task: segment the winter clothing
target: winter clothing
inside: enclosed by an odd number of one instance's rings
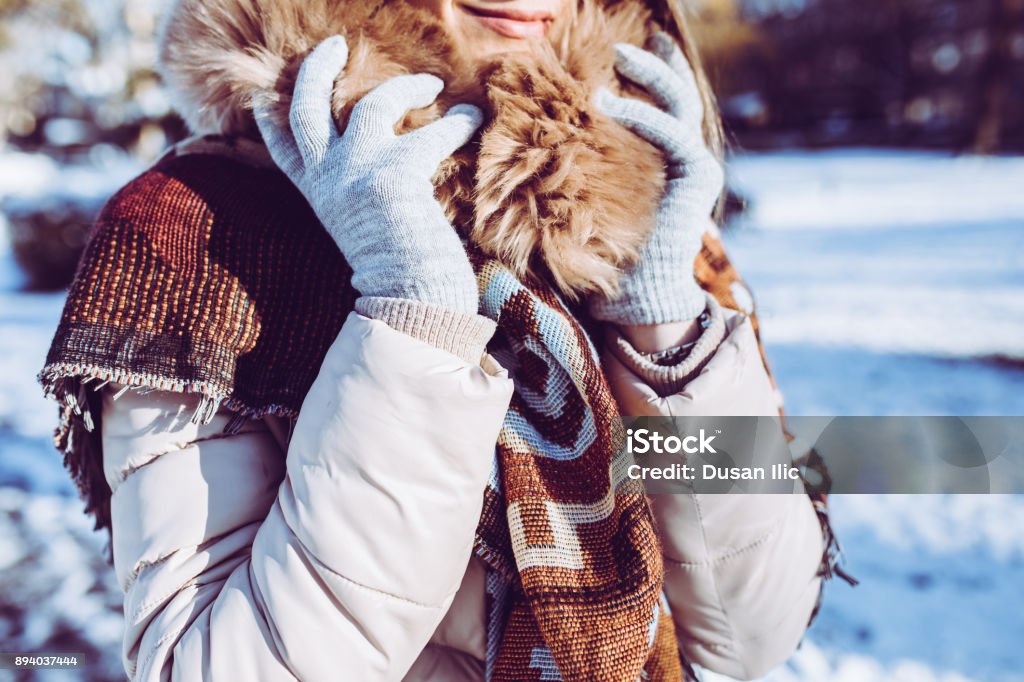
[[[448,609],[466,568],[495,442],[513,388],[506,374],[494,368],[491,373],[353,312],[329,350],[287,446],[287,428],[253,420],[232,434],[226,432],[231,413],[221,412],[208,424],[191,424],[188,418],[198,401],[192,396],[160,392],[142,397],[132,390],[115,402],[108,391],[103,404],[104,469],[113,492],[114,560],[119,582],[126,592],[124,653],[127,673],[133,680],[401,680]]]
[[[591,197],[570,193],[579,215],[601,207],[611,184],[623,188],[620,153],[587,146],[610,118],[543,99],[544,88],[556,83],[584,93],[602,78],[572,80],[564,65],[577,63],[552,49],[552,62],[497,70],[484,91],[492,117],[475,156],[462,151],[433,179],[449,219],[466,232],[480,296],[479,312],[498,326],[483,358],[469,353],[485,332],[463,333],[473,315],[428,297],[368,296],[357,299],[356,278],[316,219],[319,208],[345,250],[350,227],[312,193],[313,209],[289,180],[242,139],[202,140],[168,157],[120,192],[104,210],[72,291],[42,379],[65,404],[60,442],[93,510],[113,523],[114,562],[127,593],[126,668],[139,679],[214,678],[247,664],[246,678],[318,680],[349,672],[354,680],[460,679],[679,680],[689,659],[739,677],[757,675],[792,651],[815,606],[824,541],[814,508],[804,496],[665,500],[666,517],[616,467],[623,436],[618,414],[775,413],[779,404],[758,350],[753,318],[734,312],[737,280],[715,237],[705,234],[697,279],[726,309],[722,344],[705,342],[681,393],[663,398],[640,378],[648,369],[627,353],[600,353],[593,343],[602,328],[561,294],[584,292],[583,276],[621,267],[642,231],[548,211],[558,203],[542,194],[574,190],[565,167],[598,182]],[[241,2],[230,11],[175,15],[199,30],[187,40],[246,48],[209,73],[210,93],[236,92],[232,58],[262,69],[282,46],[269,25],[253,33],[251,24],[281,16],[289,2],[263,5],[253,17]],[[388,10],[372,16],[348,46],[364,65],[389,52],[373,39],[381,25],[398,26]],[[376,204],[355,204],[356,226],[370,214],[380,230],[404,230],[412,223],[403,211],[392,219]],[[566,111],[592,157],[548,142],[537,130],[564,131]],[[544,189],[513,171],[537,158],[558,158],[561,169],[543,165]],[[335,85],[334,115],[339,124],[359,125],[360,113]],[[600,26],[654,29],[620,5]],[[341,15],[312,1],[292,22],[340,21]],[[508,194],[472,193],[473,181],[501,176]],[[367,91],[380,80],[351,78],[351,59],[339,88]],[[228,124],[242,118],[221,106],[198,115]],[[118,382],[117,393],[89,391],[92,377]],[[296,157],[279,151],[285,169],[303,186]],[[294,435],[277,437],[272,414],[294,424]],[[515,94],[515,78],[535,78],[530,98]],[[490,256],[511,235],[527,249]],[[596,230],[584,245],[562,248],[584,228]],[[166,53],[195,57],[203,49],[178,45]],[[565,258],[586,250],[590,259],[582,269]],[[517,135],[535,146],[504,148]],[[213,20],[240,25],[212,32]],[[417,135],[382,136],[387,145]]]
[[[689,382],[696,377],[724,339],[726,332],[724,314],[721,306],[715,298],[702,292],[708,314],[708,324],[682,358],[669,365],[658,364],[650,359],[649,355],[637,352],[615,327],[609,327],[607,345],[613,355],[628,366],[652,389],[660,396],[669,396],[681,392]]]
[[[475,365],[372,319],[351,313],[329,351],[310,350],[286,323],[328,306],[331,320],[356,298],[354,291],[340,291],[346,271],[336,250],[316,247],[316,219],[283,175],[228,155],[246,144],[218,150],[210,141],[171,155],[116,196],[105,210],[72,292],[46,373],[52,389],[69,402],[66,415],[77,436],[68,441],[70,461],[82,477],[101,465],[102,489],[120,491],[110,481],[136,481],[143,493],[112,495],[115,567],[123,575],[153,576],[135,586],[127,582],[129,611],[136,620],[126,641],[126,664],[137,680],[179,666],[188,678],[199,661],[189,651],[212,647],[231,660],[230,650],[218,646],[217,631],[236,633],[239,648],[267,647],[253,665],[271,680],[290,671],[306,681],[337,668],[333,661],[311,660],[303,669],[296,645],[256,635],[283,629],[346,654],[353,679],[396,679],[437,631],[462,569],[453,573],[447,559],[466,555],[472,531],[454,532],[454,519],[477,518],[476,553],[487,564],[482,580],[491,587],[486,607],[492,679],[538,678],[558,663],[563,679],[584,679],[597,660],[614,667],[623,659],[621,646],[644,642],[629,666],[647,666],[650,673],[668,666],[664,640],[674,636],[691,660],[738,676],[754,675],[788,655],[806,624],[820,580],[815,576],[824,543],[814,510],[804,497],[775,496],[747,518],[741,506],[720,523],[745,530],[697,552],[690,544],[665,565],[654,531],[674,526],[708,531],[691,509],[678,522],[652,517],[641,493],[615,493],[610,470],[618,414],[768,413],[779,407],[760,357],[750,318],[734,317],[735,330],[722,346],[702,345],[711,355],[682,394],[662,399],[638,375],[643,371],[615,354],[606,354],[598,365],[584,328],[550,289],[527,289],[504,266],[485,258],[481,267],[482,313],[499,320],[493,351],[512,373],[514,392],[509,405],[509,382],[485,379]],[[428,609],[421,620],[382,608],[380,596],[364,608],[341,599],[339,591],[308,593],[300,612],[339,608],[350,626],[301,625],[284,605],[279,615],[261,593],[216,590],[276,560],[247,538],[267,511],[285,466],[326,457],[329,464],[300,467],[290,481],[302,510],[333,509],[285,526],[300,539],[288,541],[313,553],[294,567],[315,567]],[[209,432],[204,416],[217,404],[209,399],[131,392],[95,405],[99,394],[81,384],[93,377],[187,393],[204,385],[186,379],[230,370],[236,387]],[[247,457],[285,457],[287,464],[258,464],[224,455],[236,433],[262,427],[236,417],[240,414],[298,416],[291,444],[245,455],[255,448],[246,435],[237,449]],[[717,604],[717,578],[702,571],[756,573],[784,600],[763,604],[761,592],[745,595],[748,602]],[[728,306],[738,285],[717,242],[707,241],[698,273]],[[125,418],[139,429],[122,449],[124,462],[110,455],[109,435],[122,405],[137,405]],[[578,616],[552,596],[567,595],[591,575],[594,582],[574,599],[588,608]],[[195,452],[180,486],[168,471],[179,448]],[[441,475],[453,459],[479,465],[456,485]],[[384,496],[380,509],[358,503],[353,488],[365,487]],[[680,571],[682,587],[661,597],[662,569]],[[320,376],[322,380],[295,396],[283,378]],[[422,526],[383,525],[389,503],[405,523],[422,511]],[[74,408],[100,415],[100,444]],[[278,401],[305,397],[300,414],[286,402],[236,403],[236,396]],[[484,665],[429,652],[430,665]],[[596,572],[602,556],[625,533],[611,568]],[[352,628],[384,651],[369,655],[366,643],[343,643]],[[658,644],[646,658],[646,627],[658,618]],[[331,492],[318,493],[303,477],[331,471],[323,483]],[[607,679],[632,679],[639,669],[605,668]],[[245,531],[233,536],[215,517],[242,521]],[[786,529],[783,545],[765,541],[761,531]],[[405,482],[390,479],[375,466],[416,475]],[[448,625],[477,632],[477,616],[468,625],[465,613]],[[391,554],[369,540],[398,544],[410,554]],[[373,557],[374,582],[360,572],[348,574]],[[259,617],[254,630],[220,624]],[[466,380],[491,386],[483,394],[460,388]],[[719,500],[690,501],[710,515]],[[356,526],[342,543],[338,518]],[[267,361],[266,367],[250,366],[245,349]],[[464,551],[440,543],[440,536],[467,543]],[[319,584],[287,570],[281,580]],[[415,577],[422,583],[389,570],[416,566]],[[755,563],[724,561],[732,549]],[[584,562],[582,576],[557,561]],[[190,584],[209,585],[197,604]],[[92,480],[93,509],[105,492]],[[433,590],[429,601],[402,585]],[[588,509],[590,524],[567,522]],[[196,510],[194,523],[180,513],[182,506]],[[275,294],[274,284],[304,283]],[[160,427],[148,421],[162,414],[171,422]],[[496,478],[488,476],[497,442]],[[275,203],[294,208],[287,214],[274,213]],[[176,355],[173,342],[197,355]],[[186,613],[207,614],[190,626]],[[696,617],[728,607],[728,615]],[[532,614],[552,613],[535,626]],[[178,595],[167,607],[160,594]],[[571,638],[558,630],[575,624]],[[457,491],[476,485],[476,496]],[[162,325],[143,329],[141,319]]]
[[[624,76],[646,88],[667,112],[638,100],[602,93],[600,100],[603,111],[663,151],[667,162],[667,184],[657,212],[655,228],[641,251],[640,260],[619,281],[619,292],[611,298],[600,295],[591,297],[591,314],[598,319],[623,324],[654,324],[695,319],[705,308],[705,298],[688,265],[694,262],[701,245],[701,236],[722,189],[724,177],[718,161],[705,145],[702,132],[703,106],[693,73],[679,49],[665,34],[659,34],[651,41],[665,53],[662,58],[627,44],[616,44],[617,68]]]
[[[347,60],[347,46],[340,36],[322,42],[301,66],[290,114],[290,126],[277,127],[266,113],[257,112],[257,121],[273,159],[303,193],[353,269],[352,283],[363,296],[409,299],[469,315],[477,314],[476,280],[464,247],[434,196],[431,180],[439,165],[470,139],[482,122],[482,112],[473,105],[456,105],[441,119],[410,133],[395,137],[393,126],[410,110],[430,105],[444,85],[440,79],[426,74],[398,76],[377,87],[355,107],[344,134],[340,136],[329,106],[335,76],[341,72]]]
[[[499,624],[489,619],[488,602],[509,597],[481,557],[470,558],[474,524],[512,381],[488,359],[482,366],[467,363],[374,321],[353,313],[329,351],[287,446],[287,426],[279,416],[250,421],[234,434],[224,432],[232,413],[223,409],[210,424],[194,425],[188,419],[199,397],[161,392],[148,395],[108,387],[103,398],[103,465],[113,493],[115,567],[126,594],[125,665],[135,680],[157,680],[161,674],[187,680],[407,680],[411,682],[482,682]],[[817,566],[823,543],[814,511],[804,496],[663,495],[653,498],[666,585],[662,614],[671,613],[680,647],[689,661],[738,678],[757,677],[790,654],[802,634],[818,593]],[[684,394],[662,399],[614,355],[605,356],[605,372],[622,409],[633,414],[763,414],[778,403],[759,357],[749,317],[728,310],[728,335]],[[553,658],[547,647],[539,647],[510,675],[514,680],[552,679]],[[588,623],[566,619],[563,624],[589,639]],[[608,671],[588,679],[634,680]],[[552,518],[555,537],[572,529]]]
[[[644,1],[586,2],[565,34],[554,34],[531,55],[509,55],[481,68],[465,64],[463,55],[430,13],[407,2],[378,3],[354,0],[175,0],[166,26],[160,68],[180,110],[195,133],[259,137],[249,108],[251,93],[261,93],[258,102],[272,103],[273,118],[281,124],[287,120],[296,71],[307,53],[326,38],[343,35],[350,51],[345,71],[336,77],[332,109],[343,130],[354,105],[375,86],[398,74],[427,73],[440,77],[446,85],[433,105],[410,113],[396,129],[400,134],[429,123],[456,104],[467,103],[486,109],[489,119],[473,144],[444,163],[434,178],[438,196],[449,219],[487,255],[500,259],[521,279],[541,271],[562,295],[572,298],[591,292],[613,293],[622,269],[635,262],[654,223],[654,213],[666,184],[662,152],[600,111],[592,96],[600,89],[646,99],[645,92],[616,77],[614,43],[625,42],[642,46],[659,29]]]

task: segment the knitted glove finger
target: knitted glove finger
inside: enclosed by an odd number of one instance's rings
[[[681,116],[690,125],[701,126],[705,114],[704,104],[694,71],[676,41],[668,34],[663,31],[658,31],[648,42],[648,49],[664,61],[681,81],[681,95],[685,101]]]
[[[597,96],[597,105],[602,112],[661,150],[665,156],[671,177],[678,177],[682,168],[706,151],[702,133],[687,128],[677,119],[652,105],[637,99],[617,96],[605,90],[600,90]]]
[[[329,151],[320,183],[325,223],[353,270],[352,284],[366,297],[413,300],[438,306],[460,313],[475,315],[478,309],[478,294],[475,275],[458,233],[453,229],[435,195],[432,178],[443,159],[468,141],[482,122],[482,113],[475,107],[453,106],[446,116],[411,132],[397,135],[394,127],[408,110],[431,104],[444,86],[442,80],[429,74],[395,76],[374,88],[356,104],[345,131]]]
[[[296,82],[289,118],[296,145],[305,165],[309,167],[323,160],[330,144],[339,134],[332,115],[331,102],[335,79],[344,68],[348,58],[348,48],[343,36],[333,36],[321,42],[302,63]]]
[[[639,261],[620,278],[618,295],[611,298],[596,296],[589,300],[591,314],[597,319],[621,324],[644,325],[694,319],[704,309],[705,297],[693,274],[694,260],[699,251],[703,232],[723,184],[724,177],[720,163],[707,148],[702,129],[703,109],[696,78],[673,40],[672,47],[657,39],[659,54],[652,54],[629,45],[616,45],[616,67],[620,74],[644,88],[661,107],[601,90],[596,97],[599,109],[662,151],[666,159],[667,182],[658,210],[655,228],[642,250]]]
[[[353,270],[352,284],[367,299],[405,300],[437,307],[449,314],[476,316],[479,305],[476,278],[463,244],[437,200],[431,180],[442,160],[468,141],[482,122],[482,112],[473,106],[455,106],[439,120],[405,135],[396,135],[394,127],[408,110],[428,106],[444,87],[441,79],[428,74],[404,75],[387,80],[357,102],[344,132],[339,132],[331,114],[332,88],[348,52],[341,38],[324,41],[302,63],[287,127],[275,126],[264,107],[258,110],[257,122],[276,162],[303,194]]]
[[[425,171],[433,175],[442,162],[470,140],[476,131],[483,123],[483,112],[476,106],[469,104],[457,104],[447,111],[442,118],[407,134],[403,135],[401,139],[408,144],[412,154],[424,167]]]
[[[682,81],[669,65],[657,55],[626,43],[617,43],[615,47],[616,59],[615,64],[616,72],[645,89],[653,98],[657,106],[674,117],[681,120],[687,106],[692,106],[692,102],[688,101]]]
[[[394,127],[409,110],[426,107],[433,102],[444,87],[444,82],[438,77],[429,74],[397,75],[374,88],[354,106],[348,128],[358,130],[362,139],[373,138],[395,137]]]

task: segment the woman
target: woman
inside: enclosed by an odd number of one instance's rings
[[[162,51],[164,73],[198,138],[186,142],[117,194],[105,208],[83,260],[42,379],[65,404],[58,440],[100,526],[111,527],[114,566],[125,595],[124,665],[131,679],[346,680],[680,680],[696,665],[739,678],[756,677],[786,658],[799,642],[817,602],[828,542],[807,496],[646,496],[627,486],[615,464],[622,442],[620,415],[778,414],[779,402],[762,359],[744,292],[709,225],[722,182],[709,97],[685,33],[680,3],[632,0],[423,0],[404,2],[179,0],[170,13]]]

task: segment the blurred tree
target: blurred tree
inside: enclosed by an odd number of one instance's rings
[[[5,142],[22,151],[42,154],[60,163],[55,178],[26,196],[0,197],[14,256],[25,271],[29,288],[57,289],[69,282],[97,209],[127,174],[154,158],[185,131],[181,121],[173,112],[155,71],[157,16],[163,0],[0,0],[0,152]]]
[[[162,0],[0,0],[0,151],[4,141],[24,152],[37,153],[58,161],[60,172],[28,196],[2,198],[2,210],[10,228],[6,230],[15,258],[27,274],[30,289],[58,289],[69,283],[96,211],[127,174],[158,155],[185,130],[174,114],[155,71],[157,17]]]
[[[702,55],[706,60],[717,89],[724,91],[735,91],[743,77],[744,61],[750,51],[757,51],[764,43],[756,25],[742,17],[740,3],[736,0],[691,0],[688,4],[693,12],[694,33],[698,36]]]
[[[1024,0],[989,0],[990,8],[987,31],[990,44],[980,79],[982,93],[980,115],[975,129],[974,150],[981,153],[992,153],[999,150],[1007,116],[1011,104],[1009,94],[1015,68],[1019,72],[1024,68],[1015,57],[1015,51],[1024,52]],[[1018,112],[1022,108],[1017,104]]]
[[[6,140],[20,148],[71,160],[100,144],[112,145],[150,159],[183,131],[180,122],[172,113],[154,70],[156,21],[160,0],[0,0],[0,85],[0,141]]]
[[[787,145],[903,145],[971,149],[987,152],[1024,147],[1024,0],[690,0],[699,40],[703,46],[728,127],[743,145],[755,147]]]

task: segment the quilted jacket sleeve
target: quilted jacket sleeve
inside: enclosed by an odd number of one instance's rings
[[[232,435],[223,432],[229,415],[219,413],[212,424],[196,427],[189,422],[196,400],[176,393],[105,395],[103,415],[104,470],[113,491],[112,518],[115,568],[125,596],[124,662],[130,677],[137,680],[337,680],[397,680],[403,676],[438,625],[459,586],[469,557],[497,434],[511,395],[511,381],[380,323],[352,313],[329,352],[303,406],[285,459],[281,443],[265,421],[254,421]]]
[[[672,610],[680,645],[690,663],[742,680],[759,677],[791,655],[805,632],[819,594],[821,580],[817,575],[824,548],[824,537],[812,504],[806,495],[704,494],[666,494],[651,496],[662,540],[665,565],[665,591]],[[606,372],[623,412],[635,416],[693,416],[777,415],[781,404],[762,360],[749,316],[727,310],[723,340],[708,351],[710,358],[699,372],[674,394],[662,396],[640,375],[652,372],[609,350],[605,358]]]

